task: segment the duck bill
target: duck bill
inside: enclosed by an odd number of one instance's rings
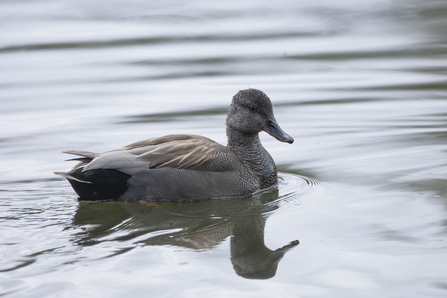
[[[263,130],[278,140],[282,142],[286,142],[290,144],[294,143],[294,139],[283,131],[275,120],[268,120],[268,121],[267,125],[263,128]]]

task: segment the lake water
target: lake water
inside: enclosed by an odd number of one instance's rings
[[[0,297],[429,297],[447,297],[447,1],[321,1],[140,1],[34,1],[0,1]],[[142,139],[174,133],[200,134],[226,144],[224,120],[233,94],[249,87],[263,90],[272,100],[279,125],[296,140],[292,145],[280,143],[263,132],[261,140],[276,162],[281,180],[275,188],[243,199],[214,200],[205,202],[148,204],[113,202],[79,202],[68,182],[52,173],[71,169],[63,150],[74,149],[98,152],[114,149]]]

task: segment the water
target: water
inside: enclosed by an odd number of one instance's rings
[[[245,297],[441,297],[447,296],[446,210],[447,98],[447,3],[443,1],[228,1],[222,4],[197,0],[185,2],[110,1],[106,4],[87,1],[41,1],[4,1],[0,3],[0,231],[0,295],[7,297]],[[142,139],[173,133],[198,133],[225,144],[224,118],[233,94],[248,87],[261,89],[271,97],[279,125],[296,140],[293,145],[283,144],[263,133],[262,141],[277,163],[281,179],[276,188],[241,200],[218,200],[191,204],[79,203],[69,184],[51,172],[70,169],[62,150],[74,149],[104,152]]]

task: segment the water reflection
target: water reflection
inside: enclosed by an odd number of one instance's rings
[[[75,242],[83,246],[88,246],[107,241],[132,241],[132,245],[117,252],[113,255],[124,253],[139,245],[170,245],[198,250],[213,248],[231,235],[231,262],[236,273],[244,278],[265,279],[273,277],[276,273],[278,264],[286,252],[299,244],[298,240],[293,241],[286,245],[273,251],[266,247],[264,241],[264,231],[267,215],[278,208],[279,197],[277,188],[272,189],[246,198],[238,199],[213,200],[201,202],[183,203],[159,202],[155,203],[103,202],[81,202],[73,220],[73,224],[81,227],[83,231],[75,235]]]

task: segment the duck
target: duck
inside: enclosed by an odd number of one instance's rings
[[[66,178],[81,200],[96,201],[156,201],[189,202],[220,198],[237,197],[245,197],[275,185],[278,180],[277,169],[273,158],[262,145],[258,134],[264,131],[279,141],[292,144],[295,140],[282,130],[275,119],[270,98],[262,91],[250,88],[238,92],[232,99],[226,118],[226,131],[228,142],[226,147],[204,136],[188,134],[174,134],[142,140],[117,149],[100,153],[72,150],[62,152],[78,156],[70,160],[79,162],[69,172],[54,172],[56,174]]]

